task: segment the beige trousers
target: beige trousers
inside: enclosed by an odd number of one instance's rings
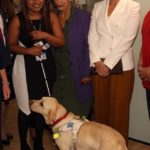
[[[93,75],[92,78],[93,82],[94,98],[95,121],[101,123],[108,125],[117,130],[122,134],[126,141],[127,143],[128,139],[129,117],[129,111],[131,98],[133,90],[134,80],[134,70],[129,70],[131,71],[124,71],[123,74],[119,75],[111,75],[107,77],[101,77],[98,75]]]

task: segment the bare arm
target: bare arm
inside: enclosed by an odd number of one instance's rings
[[[141,67],[140,70],[139,74],[142,79],[150,81],[150,67]]]
[[[105,77],[109,75],[109,68],[101,61],[96,62],[94,63],[96,68],[97,73],[102,77]]]
[[[150,66],[146,67],[143,67],[142,54],[142,47],[140,53],[140,54],[138,62],[138,66],[137,67],[139,75],[142,79],[150,81]]]
[[[52,12],[51,11],[51,16],[52,28],[54,36],[49,37],[48,36],[47,41],[51,41],[53,45],[53,46],[60,47],[58,46],[63,46],[64,44],[64,37],[61,27],[60,23],[56,14]]]
[[[12,52],[19,54],[28,55],[32,55],[36,56],[41,54],[42,52],[42,47],[40,46],[35,46],[31,48],[27,48],[20,46],[19,45],[19,40],[20,28],[20,24],[18,16],[14,16],[11,21],[9,25],[8,31],[9,37],[10,48]]]
[[[1,69],[0,72],[0,76],[2,80],[2,88],[3,92],[4,100],[7,100],[10,96],[10,92],[9,83],[7,78],[6,71],[5,69]]]
[[[49,34],[48,32],[40,31],[41,30],[32,31],[30,34],[34,40],[38,40],[42,39],[40,40],[44,39],[51,45],[55,47],[60,47],[64,45],[64,36],[61,28],[60,23],[56,14],[52,12],[50,14],[50,19],[52,28],[53,34]]]

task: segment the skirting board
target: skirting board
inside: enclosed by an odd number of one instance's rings
[[[146,145],[150,145],[150,143],[146,142],[133,138],[131,138],[129,137],[128,139],[141,143]]]

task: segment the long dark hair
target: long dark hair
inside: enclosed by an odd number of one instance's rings
[[[54,12],[55,8],[55,5],[54,0],[46,0],[46,5],[48,10],[53,10]]]
[[[12,0],[0,0],[0,8],[3,13],[4,14],[6,18],[10,19],[15,13],[14,4]]]
[[[45,1],[43,6],[40,12],[41,12],[41,13],[44,23],[45,26],[47,31],[49,31],[49,28],[51,27],[49,27],[51,23],[50,18],[50,10],[48,10],[46,4],[46,0],[43,1]],[[28,15],[28,9],[26,1],[28,0],[22,0],[20,1],[21,9],[21,10],[25,19],[26,25],[28,30],[29,29],[30,31],[30,19]]]

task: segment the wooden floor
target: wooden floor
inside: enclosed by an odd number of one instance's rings
[[[11,131],[13,133],[14,137],[10,145],[4,147],[3,150],[20,150],[19,147],[19,142],[17,126],[17,109],[15,100],[11,100],[9,106],[8,111],[7,115],[8,114],[6,122],[6,125],[10,132]],[[45,132],[43,142],[44,142],[44,146],[45,150],[58,150],[54,144],[52,142],[49,134],[46,130]],[[146,145],[130,140],[129,141],[129,150],[150,150],[150,146]],[[32,143],[30,139],[30,137],[28,137],[28,140],[31,145]]]

